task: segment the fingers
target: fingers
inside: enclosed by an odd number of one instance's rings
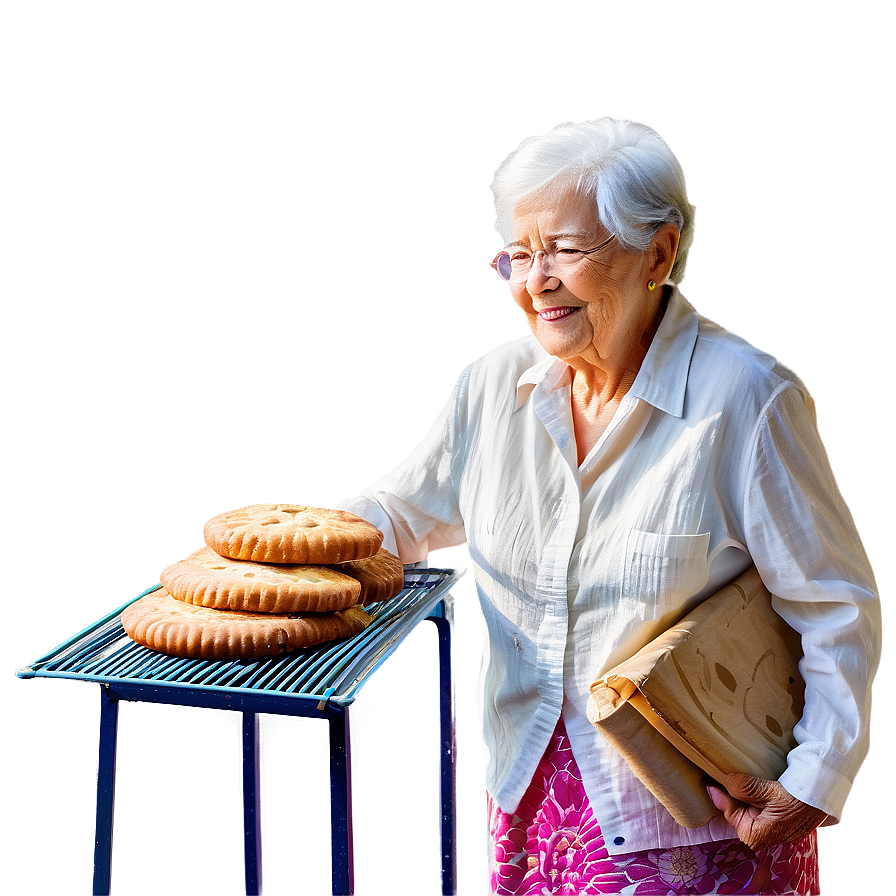
[[[774,796],[774,787],[779,785],[775,782],[768,781],[743,774],[738,774],[727,777],[725,787],[710,785],[706,788],[713,803],[731,825],[737,827],[744,815],[751,819],[759,815],[761,809],[770,803]]]
[[[729,813],[734,811],[737,807],[737,802],[724,790],[719,787],[710,784],[707,789],[711,800],[717,809],[728,819]]]
[[[740,800],[735,799],[725,791],[715,786],[709,786],[707,790],[713,803],[733,828],[741,841],[751,846],[754,839],[754,828],[761,814],[761,809]]]
[[[754,806],[763,807],[782,797],[783,787],[777,782],[754,777],[746,774],[739,773],[729,775],[725,782],[725,789],[736,799]]]
[[[757,850],[781,843],[801,839],[822,823],[826,816],[824,812],[802,802],[791,795],[777,782],[756,778],[746,775],[734,775],[725,781],[729,793],[719,787],[709,786],[707,790],[713,803],[735,830],[739,839],[752,849]]]

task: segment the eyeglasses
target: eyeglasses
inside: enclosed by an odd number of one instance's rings
[[[544,257],[544,265],[563,274],[573,268],[583,257],[600,251],[616,238],[612,234],[606,241],[591,249],[580,249],[569,247],[556,247],[550,251],[540,250],[533,253],[522,247],[515,247],[512,251],[501,250],[490,263],[504,281],[526,279],[538,254]]]

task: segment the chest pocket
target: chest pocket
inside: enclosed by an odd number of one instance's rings
[[[672,611],[680,609],[684,602],[699,592],[707,583],[709,572],[708,553],[710,533],[694,535],[665,535],[632,529],[627,540],[623,578],[623,600],[638,607],[636,614],[644,619],[658,618]]]

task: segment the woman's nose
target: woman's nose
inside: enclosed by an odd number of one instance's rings
[[[527,291],[533,295],[556,289],[559,285],[560,281],[558,277],[550,273],[551,263],[549,256],[543,251],[537,251],[533,257],[532,265],[529,271],[526,283]]]

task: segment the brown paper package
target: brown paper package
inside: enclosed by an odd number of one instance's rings
[[[729,775],[741,772],[775,781],[785,769],[787,753],[796,745],[792,729],[802,715],[804,686],[797,666],[802,655],[799,636],[772,608],[772,598],[754,566],[704,602],[630,658],[601,675],[592,685],[587,716],[626,760],[634,772],[680,824],[692,828],[706,824],[717,812],[706,791],[706,775],[724,786]]]

